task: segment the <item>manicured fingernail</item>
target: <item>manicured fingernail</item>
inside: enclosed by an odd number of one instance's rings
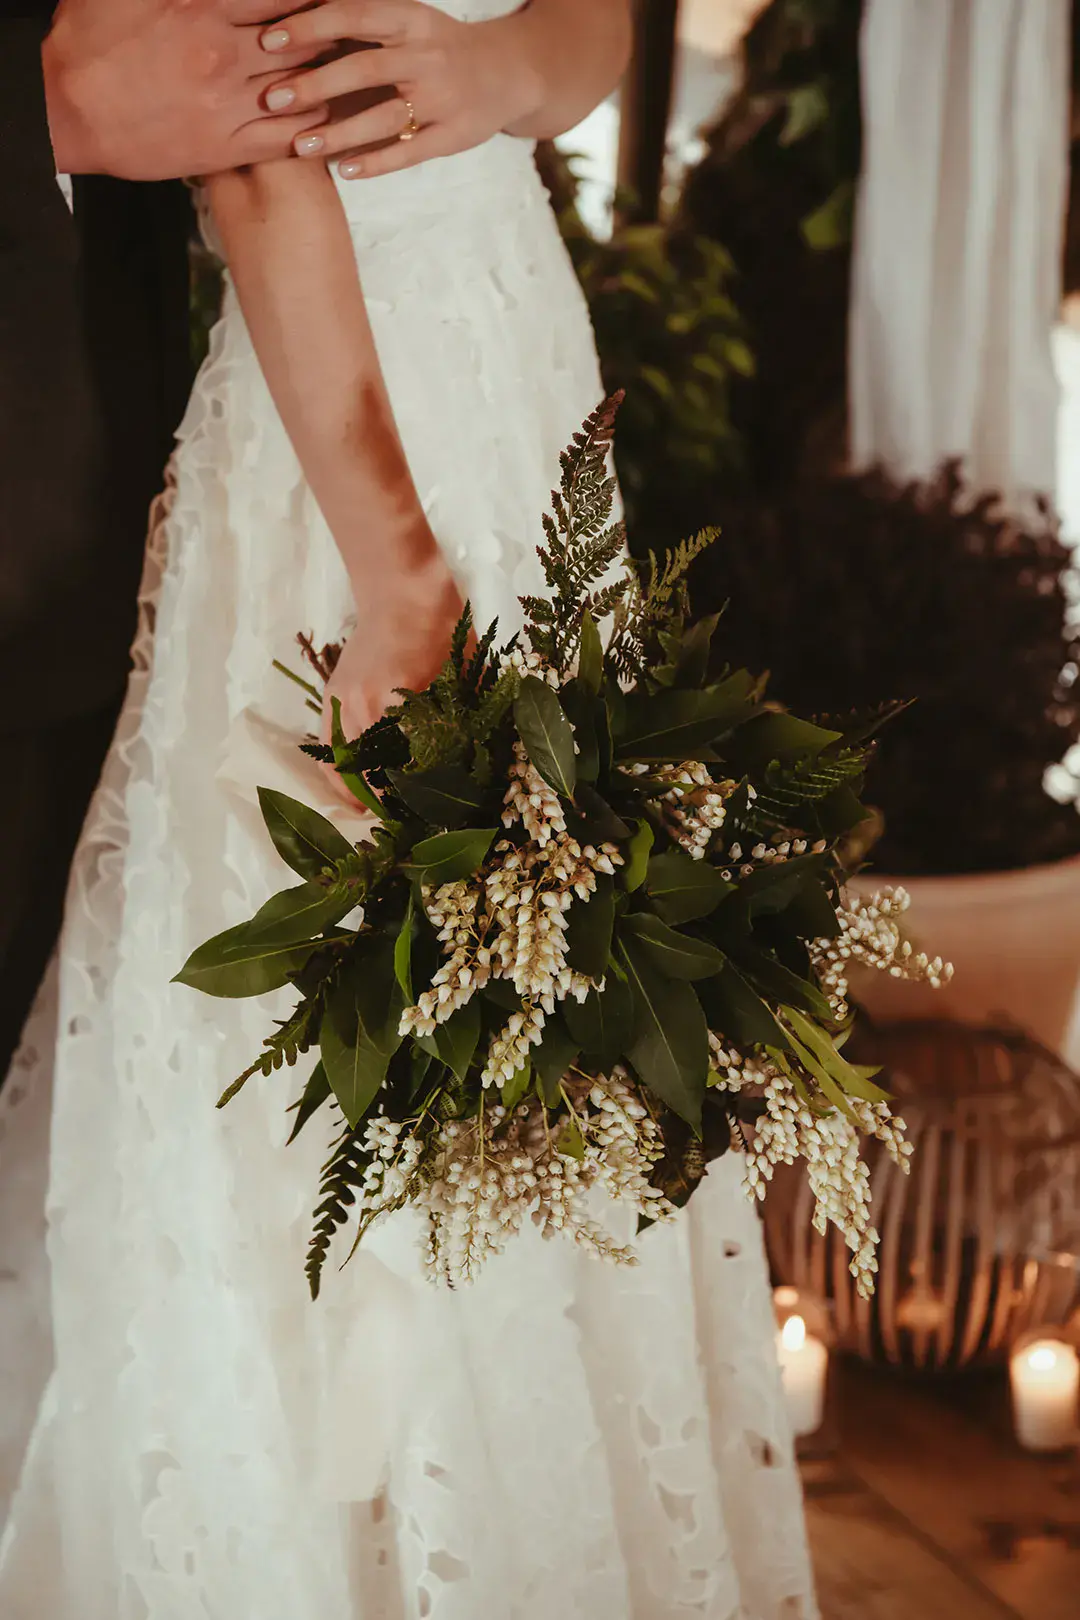
[[[301,156],[308,156],[316,154],[324,148],[324,139],[316,134],[305,134],[297,137],[294,142],[294,151]]]
[[[346,160],[338,165],[338,172],[342,178],[349,180],[361,177],[364,172],[363,163],[358,160]]]
[[[266,32],[261,36],[260,43],[264,50],[270,52],[279,52],[287,49],[290,43],[290,35],[287,29],[281,28],[275,28]]]
[[[268,111],[281,111],[292,105],[296,99],[296,91],[290,88],[280,87],[270,90],[265,97],[265,105]]]

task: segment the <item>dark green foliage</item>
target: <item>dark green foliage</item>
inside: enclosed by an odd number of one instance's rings
[[[752,375],[754,364],[743,323],[731,297],[732,266],[728,253],[709,234],[673,233],[663,225],[619,228],[610,240],[594,238],[576,209],[576,183],[570,163],[553,147],[540,147],[538,161],[589,306],[608,393],[625,393],[615,455],[630,535],[663,533],[672,540],[708,519],[674,530],[660,519],[675,492],[708,488],[718,475],[737,478],[741,462],[740,441],[730,422],[729,397],[733,379]]]
[[[744,321],[757,366],[752,377],[732,382],[730,424],[742,443],[747,489],[761,493],[784,488],[807,471],[828,466],[844,454],[851,218],[861,155],[858,46],[862,0],[773,0],[753,25],[744,43],[742,85],[705,137],[706,154],[686,179],[674,233],[721,240],[732,261],[731,294]],[[718,518],[716,509],[679,506],[674,520],[681,531]],[[733,494],[736,485],[726,477],[722,489]],[[714,477],[714,495],[723,491]]]
[[[1080,739],[1080,705],[1074,680],[1080,647],[1065,631],[1068,607],[1061,579],[1071,556],[1051,533],[1027,533],[996,515],[990,496],[969,507],[955,469],[947,468],[926,488],[899,489],[880,474],[805,484],[770,503],[745,502],[726,511],[723,540],[697,564],[694,593],[703,604],[729,598],[739,606],[725,619],[724,656],[759,660],[771,669],[770,692],[824,715],[843,714],[854,701],[869,708],[899,698],[917,700],[889,725],[889,741],[870,765],[865,795],[884,812],[885,833],[873,856],[876,869],[899,875],[995,870],[1056,860],[1080,851],[1080,815],[1048,798],[1043,773]],[[858,791],[863,764],[858,750],[808,761],[794,773],[766,772],[748,827],[755,835],[791,811],[788,794],[828,807],[847,783]],[[873,730],[873,716],[855,732]]]

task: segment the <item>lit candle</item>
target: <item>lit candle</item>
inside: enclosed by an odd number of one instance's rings
[[[1077,1436],[1077,1407],[1080,1388],[1080,1357],[1071,1345],[1056,1340],[1040,1340],[1026,1346],[1013,1356],[1010,1365],[1014,1420],[1018,1441],[1028,1450],[1039,1452],[1060,1451],[1075,1443]]]
[[[778,1336],[778,1355],[787,1406],[793,1432],[796,1438],[816,1433],[820,1429],[823,1417],[828,1357],[827,1348],[821,1341],[808,1335],[804,1319],[797,1314],[787,1318]]]

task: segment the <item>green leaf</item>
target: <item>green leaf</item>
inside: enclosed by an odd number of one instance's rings
[[[741,670],[723,682],[700,690],[664,690],[653,694],[633,693],[626,699],[623,728],[617,739],[617,754],[622,759],[670,762],[694,756],[699,750],[716,742],[754,713],[757,705],[753,678]]]
[[[826,1079],[847,1095],[871,1102],[883,1102],[888,1100],[888,1093],[872,1083],[865,1068],[851,1065],[837,1049],[831,1036],[794,1007],[784,1006],[782,1010],[784,1018],[802,1049],[799,1054],[805,1065],[829,1094]]]
[[[796,896],[812,885],[819,885],[825,868],[825,856],[811,854],[757,866],[752,874],[739,882],[739,894],[753,917],[777,914],[784,911]]]
[[[701,687],[707,677],[712,638],[722,615],[715,613],[701,618],[683,635],[675,663],[674,681],[675,687],[696,689]]]
[[[409,1056],[410,1070],[409,1100],[411,1105],[416,1103],[424,1089],[425,1081],[433,1063],[438,1060],[431,1053],[415,1043]]]
[[[331,744],[335,751],[346,746],[347,742],[343,728],[342,719],[341,703],[339,698],[331,697]]]
[[[846,785],[839,788],[819,805],[817,815],[818,829],[822,836],[835,840],[845,837],[868,819],[868,812],[851,786]]]
[[[328,1016],[324,1021],[321,1036],[321,1055],[324,1068],[338,1103],[351,1128],[355,1129],[371,1104],[385,1080],[390,1059],[365,1038],[362,1026],[357,1025],[351,1042],[343,1039],[334,1020]]]
[[[569,1033],[579,1050],[596,1059],[599,1068],[609,1068],[625,1057],[634,1029],[634,1003],[627,977],[613,963],[608,969],[604,991],[592,990],[582,1003],[568,997],[562,1004],[563,1016]]]
[[[733,755],[744,772],[765,768],[774,759],[785,763],[816,756],[842,740],[842,733],[822,727],[785,712],[769,711],[756,716],[740,729]]]
[[[575,680],[562,687],[561,698],[563,709],[572,727],[576,754],[577,785],[576,796],[580,795],[582,787],[597,780],[600,768],[599,728],[607,721],[604,702]]]
[[[696,861],[682,850],[673,848],[650,858],[645,887],[659,915],[668,923],[677,924],[709,915],[736,886],[723,878],[719,871],[705,860]]]
[[[391,1053],[372,1039],[365,1028],[358,1006],[359,978],[352,971],[331,996],[322,1024],[320,1044],[322,1061],[330,1086],[351,1128],[355,1129],[371,1104],[385,1080]]]
[[[484,793],[472,775],[461,765],[441,765],[425,771],[388,770],[387,774],[399,795],[413,812],[428,824],[438,827],[456,828],[473,819],[484,804]]]
[[[561,1019],[549,1017],[546,1021],[542,1043],[533,1051],[533,1065],[538,1093],[547,1108],[555,1108],[560,1101],[560,1087],[568,1071],[578,1057],[580,1048]]]
[[[567,915],[567,959],[569,966],[578,972],[597,980],[602,979],[609,960],[615,912],[615,885],[612,876],[600,873],[596,875],[596,891],[586,900],[575,898]]]
[[[622,881],[627,892],[635,892],[644,882],[648,871],[649,859],[655,839],[654,829],[648,821],[643,819],[637,821],[626,852],[625,864],[622,870]]]
[[[397,1030],[405,1000],[394,971],[395,943],[388,935],[366,940],[364,949],[350,960],[328,1002],[321,1030],[321,1055],[331,1087],[347,1120],[353,1129],[366,1112],[385,1079],[388,1065],[403,1039]]]
[[[790,1046],[786,1033],[769,1007],[729,960],[716,979],[709,983],[710,1024],[717,1034],[728,1039],[740,1048],[763,1046],[783,1051]]]
[[[821,80],[799,86],[789,92],[787,100],[787,113],[783,129],[779,138],[779,145],[786,147],[794,144],[826,123],[829,117],[830,105],[825,81]]]
[[[449,1020],[437,1026],[434,1038],[439,1057],[460,1081],[464,1081],[477,1050],[481,1031],[481,1006],[479,998],[474,995],[468,1002],[454,1013]]]
[[[577,778],[577,769],[573,733],[555,691],[543,681],[533,676],[527,676],[522,682],[514,707],[515,724],[530,760],[543,779],[564,798],[572,798]]]
[[[276,791],[259,787],[258,798],[263,818],[275,847],[285,862],[303,878],[313,878],[354,853],[354,846],[325,818],[298,801]]]
[[[378,797],[360,774],[347,768],[352,761],[352,752],[346,740],[342,726],[340,700],[334,696],[331,700],[332,723],[331,728],[331,740],[335,763],[340,779],[353,796],[382,821],[388,818]]]
[[[620,941],[620,956],[626,970],[634,1001],[636,1029],[626,1054],[643,1084],[699,1132],[709,1064],[708,1032],[701,1006],[691,985],[662,978],[635,940]]]
[[[529,1060],[501,1087],[501,1096],[504,1107],[511,1111],[518,1106],[528,1091],[530,1086],[532,1075],[532,1066]]]
[[[591,614],[587,611],[582,614],[579,646],[577,678],[586,690],[595,694],[600,692],[604,673],[604,652],[599,630]]]
[[[297,945],[313,941],[326,929],[339,921],[357,906],[356,896],[339,889],[333,890],[316,880],[308,882],[273,896],[259,911],[247,926],[250,939],[268,945]]]
[[[367,940],[363,954],[353,958],[342,982],[352,982],[356,1011],[372,1043],[389,1057],[395,1053],[402,1042],[399,1026],[405,1003],[404,993],[396,976],[396,939],[385,933]]]
[[[714,945],[680,933],[650,912],[638,912],[625,916],[620,923],[620,934],[630,934],[652,966],[666,978],[688,981],[710,977],[718,973],[725,961],[723,953]]]
[[[481,993],[482,997],[494,1005],[508,1012],[520,1011],[523,1005],[523,1000],[521,994],[510,981],[500,978],[490,978],[483,987]]]
[[[297,1115],[288,1139],[289,1145],[294,1141],[307,1122],[330,1097],[331,1089],[323,1063],[319,1061],[309,1078],[302,1096],[293,1107]]]
[[[248,922],[222,933],[201,945],[191,956],[173,980],[216,997],[236,999],[258,996],[283,987],[305,964],[315,947],[314,943],[278,945],[252,936]]]
[[[747,951],[740,957],[740,966],[754,986],[773,1001],[781,1003],[787,1002],[826,1023],[832,1021],[832,1010],[827,999],[815,984],[795,973],[767,953],[758,951]]]
[[[721,345],[721,351],[728,366],[739,375],[746,378],[753,378],[758,370],[754,354],[750,347],[742,338],[733,335],[723,338]]]
[[[843,180],[821,206],[803,219],[800,229],[808,246],[817,251],[824,251],[846,245],[851,239],[854,217],[855,185],[853,180]]]
[[[411,964],[413,939],[416,920],[415,895],[410,891],[409,899],[405,915],[395,943],[394,956],[394,969],[396,979],[407,1001],[411,1004],[413,999]]]
[[[562,1155],[583,1163],[585,1156],[585,1142],[576,1115],[570,1113],[563,1119],[555,1138],[556,1150]]]
[[[579,842],[587,843],[617,842],[631,837],[631,829],[615,812],[607,801],[587,782],[579,781],[575,793],[575,806],[584,820],[583,836],[579,836]]]
[[[435,887],[471,876],[482,864],[495,837],[497,829],[476,829],[468,828],[437,834],[415,844],[411,852],[411,863],[407,869],[419,878],[422,883]]]
[[[820,883],[806,883],[784,909],[785,923],[797,932],[800,938],[808,941],[839,937],[842,929],[833,898],[825,886]]]

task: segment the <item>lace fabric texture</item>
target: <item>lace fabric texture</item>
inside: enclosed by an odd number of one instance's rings
[[[321,784],[294,747],[306,712],[271,660],[295,661],[295,632],[340,636],[351,599],[334,545],[305,486],[230,292],[180,434],[170,485],[151,532],[130,696],[74,868],[55,1005],[46,993],[0,1119],[0,1308],[20,1350],[7,1393],[21,1414],[0,1431],[0,1503],[13,1492],[0,1566],[0,1611],[7,1620],[813,1620],[814,1607],[797,1482],[772,1351],[773,1321],[758,1224],[732,1159],[720,1162],[677,1225],[645,1235],[638,1269],[612,1269],[564,1244],[523,1237],[469,1289],[449,1295],[424,1282],[411,1214],[388,1221],[312,1306],[301,1270],[324,1136],[316,1121],[285,1151],[297,1073],[254,1082],[222,1113],[214,1099],[258,1049],[268,1005],[213,1002],[168,981],[196,942],[245,917],[287,878],[258,821],[256,781],[323,801]],[[430,520],[484,621],[516,622],[518,594],[540,584],[534,550],[561,448],[602,393],[586,312],[525,146],[502,138],[477,152],[344,192],[394,409]],[[40,1207],[50,1090],[52,1114],[48,1197],[49,1317]],[[19,1467],[53,1341],[56,1361]]]

